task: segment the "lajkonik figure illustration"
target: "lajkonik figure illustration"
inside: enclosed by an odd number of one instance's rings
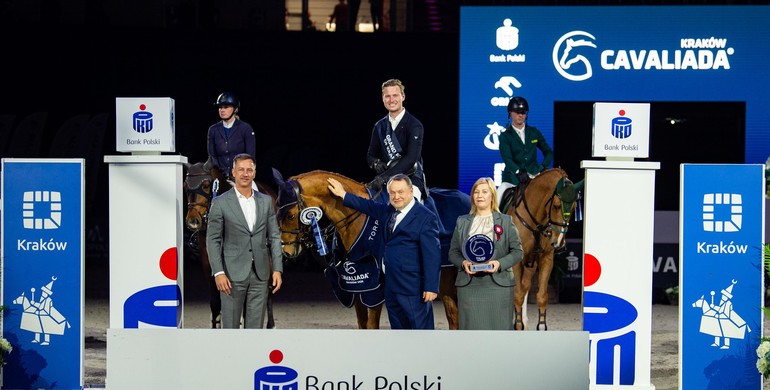
[[[745,321],[733,310],[732,299],[732,290],[737,281],[733,279],[731,285],[721,291],[721,297],[718,304],[714,304],[715,291],[710,291],[711,303],[707,303],[703,295],[693,303],[693,307],[697,307],[701,308],[703,312],[700,325],[700,332],[714,336],[714,342],[711,346],[723,349],[729,349],[730,345],[730,339],[744,339],[746,331],[752,332]]]
[[[35,301],[35,288],[30,288],[31,296],[29,300],[23,293],[12,302],[16,304],[22,305],[23,311],[21,318],[20,329],[35,333],[32,343],[38,343],[43,346],[50,344],[50,335],[64,335],[65,328],[70,328],[70,325],[64,316],[54,307],[52,298],[53,290],[53,283],[58,279],[54,276],[48,284],[41,287],[41,292],[39,301]],[[43,336],[42,342],[41,335]]]

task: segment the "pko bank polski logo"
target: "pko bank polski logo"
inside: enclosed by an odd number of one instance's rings
[[[139,107],[140,111],[133,113],[132,118],[132,126],[133,130],[139,133],[147,133],[153,130],[153,113],[146,111],[146,105],[141,103]]]
[[[278,365],[283,361],[283,353],[279,350],[274,350],[269,353],[269,358],[273,365],[260,368],[254,374],[254,390],[299,390],[298,376],[298,372],[292,368]]]
[[[617,48],[601,49],[597,60],[594,49],[598,49],[595,36],[588,32],[575,30],[568,32],[560,37],[553,47],[552,58],[553,64],[558,73],[565,78],[572,81],[585,81],[593,76],[592,62],[598,62],[603,71],[648,71],[731,70],[730,58],[735,52],[734,47],[728,47],[728,39],[718,37],[680,37],[676,46],[665,48],[638,48],[638,39],[628,46]],[[624,47],[634,47],[629,49]]]
[[[742,222],[742,195],[733,193],[706,193],[703,197],[703,227],[704,231],[721,233],[732,232],[737,232],[741,230]]]
[[[622,109],[618,112],[619,116],[611,119],[611,132],[612,136],[618,139],[625,139],[630,137],[632,133],[632,119],[626,116],[626,111]]]
[[[57,229],[61,226],[62,220],[62,204],[61,193],[57,191],[27,191],[23,192],[22,213],[23,228],[27,229],[40,230]]]

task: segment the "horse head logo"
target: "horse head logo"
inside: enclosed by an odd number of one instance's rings
[[[572,31],[565,34],[558,40],[554,46],[552,54],[552,58],[554,66],[559,74],[565,78],[572,81],[583,81],[592,77],[592,67],[589,61],[584,55],[579,53],[576,54],[572,51],[580,47],[590,47],[594,48],[598,47],[592,42],[597,39],[591,34],[583,31]],[[571,68],[578,63],[582,64],[582,69],[575,69],[581,67]],[[572,37],[583,37],[589,39],[575,39]]]

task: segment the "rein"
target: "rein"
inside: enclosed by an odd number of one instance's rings
[[[555,198],[561,198],[557,191],[557,187],[555,187],[548,201],[545,203],[543,220],[548,220],[542,224],[533,214],[530,209],[525,196],[526,186],[521,190],[522,194],[513,205],[514,213],[524,227],[533,234],[535,241],[533,251],[530,255],[530,259],[543,251],[540,241],[541,237],[552,238],[554,231],[561,234],[566,234],[569,227],[569,219],[571,214],[571,210],[564,210],[565,201],[561,201],[562,217],[565,222],[554,221],[551,217],[550,211]],[[524,217],[519,213],[518,206],[523,203],[528,218],[536,225],[534,227],[526,221]],[[529,267],[533,266],[533,261],[528,259],[524,264]]]

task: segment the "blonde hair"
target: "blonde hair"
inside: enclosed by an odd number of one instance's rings
[[[477,180],[474,184],[470,192],[471,198],[471,207],[470,214],[477,214],[477,207],[473,199],[473,195],[479,185],[485,184],[489,187],[491,194],[491,207],[493,211],[499,212],[499,207],[497,203],[497,191],[494,182],[491,178],[487,177],[482,177]]]
[[[382,88],[383,94],[386,87],[391,87],[396,86],[400,89],[402,96],[405,92],[405,88],[403,84],[400,80],[396,79],[389,79],[382,84]]]

